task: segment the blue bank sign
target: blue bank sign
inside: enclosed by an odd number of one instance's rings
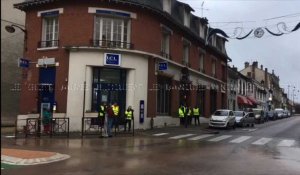
[[[158,69],[159,71],[163,71],[168,69],[168,63],[166,62],[159,62],[158,65]]]
[[[121,66],[121,54],[108,53],[104,53],[104,65],[117,66]]]
[[[18,66],[24,68],[28,68],[30,63],[30,61],[26,59],[22,58],[19,58],[18,62]]]

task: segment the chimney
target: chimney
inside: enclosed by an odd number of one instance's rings
[[[256,61],[254,61],[252,65],[252,66],[257,68],[258,66],[258,62]]]
[[[256,78],[255,74],[258,62],[257,64],[257,62],[253,62],[252,69],[252,79],[256,80],[254,79]]]
[[[249,62],[245,62],[245,64],[244,62],[245,68],[249,67]]]
[[[274,75],[274,70],[272,70],[272,75]]]
[[[261,65],[261,70],[263,70],[263,65]]]

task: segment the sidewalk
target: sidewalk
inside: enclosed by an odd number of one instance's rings
[[[58,153],[54,152],[36,151],[24,150],[16,149],[12,149],[2,148],[1,151],[1,163],[3,163],[13,165],[32,165],[49,163],[64,160],[70,158],[70,156],[68,155]]]

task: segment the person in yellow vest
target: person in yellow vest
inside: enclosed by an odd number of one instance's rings
[[[116,102],[111,106],[113,113],[114,118],[113,125],[116,127],[114,128],[118,128],[119,122],[119,107],[117,103]]]
[[[184,121],[185,117],[186,109],[184,106],[185,105],[181,105],[178,109],[178,114],[180,121],[180,125],[184,125]]]
[[[192,121],[192,116],[193,118],[192,113],[192,109],[189,107],[187,107],[187,117],[188,125],[190,125]]]
[[[105,118],[106,104],[105,103],[101,103],[100,107],[99,105],[98,115],[99,123],[100,127],[103,127],[104,126]]]
[[[124,128],[126,132],[127,125],[128,123],[128,130],[130,133],[131,127],[131,123],[134,118],[133,113],[134,115],[134,111],[130,105],[125,112],[125,120],[126,118],[125,128]]]
[[[195,125],[199,125],[200,127],[200,112],[199,107],[195,106],[193,109],[193,116],[195,124]]]

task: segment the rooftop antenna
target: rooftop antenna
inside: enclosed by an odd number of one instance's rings
[[[203,17],[203,10],[207,10],[209,9],[205,9],[203,8],[204,4],[205,1],[203,1],[201,5],[201,17]]]

